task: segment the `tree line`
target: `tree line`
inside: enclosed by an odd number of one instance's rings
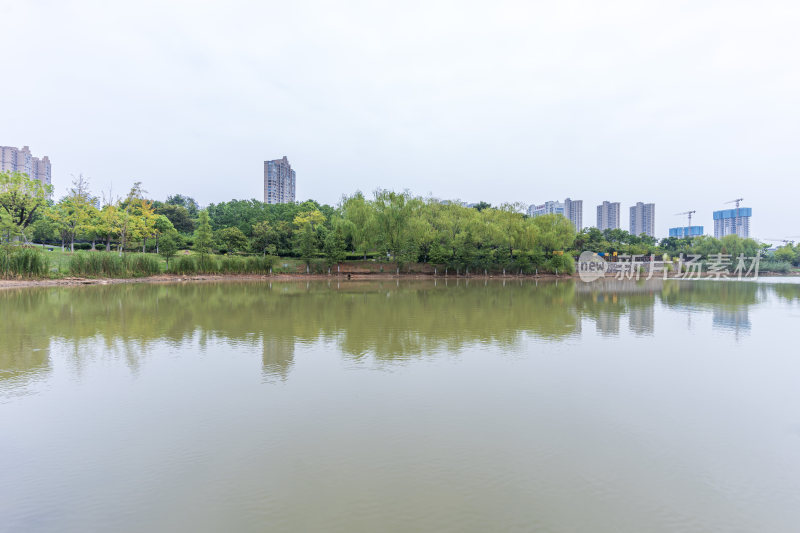
[[[268,204],[255,200],[236,200],[209,204],[204,210],[188,195],[175,194],[162,201],[150,199],[140,183],[136,182],[124,196],[115,197],[110,193],[92,194],[87,179],[79,175],[63,197],[53,201],[51,188],[20,173],[0,173],[0,228],[4,240],[53,244],[75,251],[76,246],[122,253],[135,250],[160,253],[168,260],[180,249],[191,249],[202,256],[218,253],[226,254],[300,257],[309,267],[316,263],[331,265],[348,258],[396,263],[398,269],[409,263],[427,263],[455,272],[506,271],[527,273],[541,271],[569,273],[574,269],[574,259],[582,250],[632,255],[729,254],[763,255],[767,247],[753,240],[730,235],[720,240],[705,236],[684,239],[668,238],[659,241],[646,235],[636,236],[619,229],[602,231],[588,227],[577,233],[569,220],[560,215],[526,216],[522,204],[506,204],[494,207],[484,202],[473,208],[456,203],[380,189],[368,197],[360,192],[343,197],[336,207],[311,201],[283,204]],[[798,264],[800,250],[789,243],[774,254],[782,261]]]

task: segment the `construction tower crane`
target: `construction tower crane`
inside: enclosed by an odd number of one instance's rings
[[[740,204],[743,200],[743,198],[738,198],[724,203],[727,204],[736,203],[736,210],[734,224],[735,222],[734,231],[735,235],[740,235],[740,221],[739,210]]]
[[[695,211],[697,210],[692,210],[684,212],[675,214],[675,216],[688,215],[688,224],[686,232],[684,233],[684,237],[690,237],[691,228],[692,224],[692,215],[697,212]]]
[[[764,240],[774,242],[781,242],[785,245],[790,244],[794,245],[795,239],[800,238],[800,236],[790,236],[789,238],[779,239],[775,239],[767,238],[762,240]]]

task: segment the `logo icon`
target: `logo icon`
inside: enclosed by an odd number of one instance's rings
[[[591,282],[603,277],[608,270],[608,265],[606,261],[595,252],[585,251],[580,254],[577,265],[577,268],[580,279],[585,282]]]

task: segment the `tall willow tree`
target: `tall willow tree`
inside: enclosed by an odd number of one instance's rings
[[[339,208],[344,224],[343,228],[346,236],[350,239],[354,250],[362,254],[365,260],[369,251],[373,248],[375,240],[375,223],[374,210],[364,197],[361,192],[357,192],[352,196],[344,198]]]
[[[411,197],[407,192],[401,193],[377,189],[373,203],[376,232],[381,248],[390,256],[397,259],[403,250],[409,239],[407,230],[412,211]]]
[[[561,215],[551,214],[533,217],[533,223],[537,230],[536,239],[536,243],[546,252],[561,251],[568,250],[574,242],[576,233],[573,225],[567,218]]]

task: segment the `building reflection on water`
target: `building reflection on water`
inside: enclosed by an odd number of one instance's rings
[[[269,336],[262,336],[262,371],[265,379],[270,380],[278,379],[285,382],[294,363],[295,343],[294,339]]]
[[[712,323],[715,328],[733,331],[737,333],[745,332],[750,330],[751,326],[749,318],[749,311],[747,307],[743,307],[739,309],[732,309],[716,308],[713,310]]]
[[[648,306],[632,307],[628,312],[628,318],[629,330],[638,335],[650,335],[654,334],[655,305],[650,305]]]

